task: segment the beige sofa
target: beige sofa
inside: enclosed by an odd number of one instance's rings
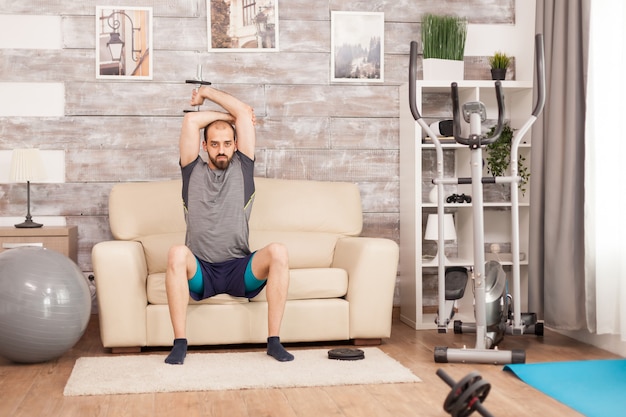
[[[362,210],[358,186],[349,183],[304,181],[256,178],[256,197],[250,220],[250,244],[252,251],[272,242],[282,242],[287,246],[290,257],[290,286],[281,332],[282,342],[302,342],[352,340],[357,344],[376,343],[390,336],[392,308],[398,261],[398,245],[390,239],[359,237],[362,227]],[[167,251],[171,245],[184,243],[185,227],[181,194],[181,181],[171,181],[117,184],[113,187],[109,200],[109,221],[114,240],[95,244],[92,253],[102,344],[114,352],[138,350],[146,346],[172,346],[173,336],[164,285]],[[191,345],[216,345],[266,342],[267,333],[267,303],[264,290],[252,300],[221,295],[197,303],[190,299],[187,324],[187,337]]]

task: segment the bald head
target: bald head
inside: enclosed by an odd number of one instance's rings
[[[205,142],[209,142],[211,137],[214,135],[222,135],[225,133],[224,130],[227,130],[231,132],[231,136],[233,140],[236,139],[235,130],[233,126],[228,122],[221,120],[216,120],[209,124],[204,130],[204,138]]]

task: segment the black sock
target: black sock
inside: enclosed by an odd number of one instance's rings
[[[273,357],[278,361],[285,362],[294,360],[294,356],[286,351],[280,342],[280,338],[277,336],[271,336],[273,337],[268,337],[267,342],[268,342],[267,347],[267,354]]]
[[[183,364],[186,356],[187,350],[187,339],[174,339],[173,347],[170,353],[165,360],[166,363],[171,364]]]

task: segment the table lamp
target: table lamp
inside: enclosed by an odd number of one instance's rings
[[[429,214],[428,216],[424,239],[438,242],[438,214]],[[456,240],[457,237],[454,222],[453,215],[447,212],[444,216],[444,241]],[[438,252],[445,250],[437,245],[438,251],[433,260],[422,265],[430,265],[428,264],[436,265],[438,264],[439,254]],[[448,260],[444,255],[445,263],[448,264]]]
[[[11,162],[9,178],[11,182],[26,182],[27,186],[27,211],[26,220],[22,223],[14,225],[17,228],[35,228],[42,227],[42,224],[33,222],[30,210],[30,181],[44,180],[46,176],[42,158],[38,149],[33,148],[27,149],[17,149],[13,150]]]

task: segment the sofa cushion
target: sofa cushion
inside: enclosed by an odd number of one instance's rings
[[[290,269],[290,283],[287,300],[319,299],[326,298],[336,298],[345,296],[348,288],[348,276],[345,270],[337,268],[313,268],[309,269]],[[167,304],[167,297],[165,289],[165,273],[156,273],[148,276],[147,283],[147,296],[149,304]],[[190,297],[190,304],[221,304],[248,303],[248,298],[234,297],[223,294],[205,300],[193,301]],[[264,289],[251,302],[266,301],[266,290]]]
[[[138,238],[137,240],[141,242],[143,247],[149,274],[151,274],[165,271],[167,267],[168,252],[171,246],[176,245],[183,245],[185,242],[185,232],[175,232],[177,233],[157,234]]]
[[[250,250],[254,251],[260,249],[273,242],[278,242],[283,244],[287,247],[289,256],[289,265],[291,269],[310,268],[329,268],[333,260],[336,243],[341,235],[327,233],[276,231],[251,230],[249,237]]]
[[[290,282],[287,299],[292,300],[321,299],[345,297],[348,289],[348,277],[347,273],[344,269],[336,268],[311,268],[307,269],[290,269]],[[267,300],[265,287],[256,297],[250,300],[254,302]]]
[[[149,304],[167,304],[167,297],[165,287],[165,275],[164,271],[159,273],[155,273],[148,275],[147,282],[147,299]],[[241,297],[235,297],[225,294],[220,294],[204,300],[198,301],[189,298],[189,304],[232,304],[247,303],[249,299]]]

